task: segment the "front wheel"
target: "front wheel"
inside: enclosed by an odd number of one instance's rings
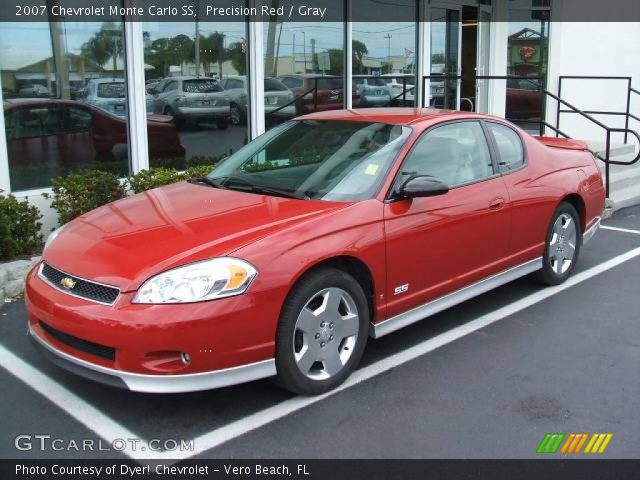
[[[367,340],[369,317],[368,303],[362,288],[356,280],[345,272],[334,268],[324,267],[308,274],[297,283],[285,301],[276,338],[276,362],[278,374],[277,381],[283,387],[295,393],[311,395],[321,394],[338,386],[351,374],[361,359]]]
[[[561,284],[572,274],[579,256],[582,240],[580,218],[575,208],[570,203],[562,202],[555,211],[547,234],[543,259],[543,268],[537,272],[536,278],[540,283],[551,286]]]

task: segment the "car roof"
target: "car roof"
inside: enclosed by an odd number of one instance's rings
[[[9,107],[25,105],[35,105],[47,103],[50,104],[60,104],[79,105],[79,104],[89,107],[86,104],[72,100],[59,99],[51,98],[14,98],[12,99],[5,99],[3,102],[5,108]]]
[[[94,78],[89,80],[91,82],[102,84],[103,83],[124,83],[124,79],[122,78]]]
[[[217,80],[211,77],[204,76],[186,75],[180,75],[178,76],[171,76],[163,78],[162,80],[196,80],[200,79],[204,80],[208,80],[216,82]]]
[[[432,121],[440,118],[455,119],[461,119],[468,118],[472,119],[485,118],[495,118],[488,115],[478,114],[471,112],[448,110],[441,110],[429,108],[391,107],[387,108],[384,107],[380,108],[374,108],[343,110],[331,110],[313,113],[298,117],[298,119],[309,120],[335,120],[377,122],[399,125],[406,125],[415,124],[427,121]]]

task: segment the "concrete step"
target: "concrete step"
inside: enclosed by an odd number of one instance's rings
[[[607,202],[607,207],[605,215],[609,215],[619,209],[640,204],[640,160],[634,164],[628,165],[610,165],[610,197]],[[614,144],[611,148],[611,159],[616,161],[627,162],[633,161],[637,153],[637,146],[632,143],[627,144]],[[604,142],[587,142],[593,151],[600,152],[604,156]],[[604,177],[605,167],[604,162],[598,161],[599,167]]]
[[[610,149],[611,159],[618,159],[614,157],[626,156],[632,154],[636,151],[636,145],[633,143],[613,143]],[[591,150],[601,156],[605,158],[606,150],[606,143],[602,141],[586,140],[586,142]]]

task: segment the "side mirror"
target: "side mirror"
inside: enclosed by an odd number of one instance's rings
[[[416,198],[436,196],[446,194],[449,190],[449,186],[440,179],[429,175],[413,175],[400,187],[400,194],[406,198]]]

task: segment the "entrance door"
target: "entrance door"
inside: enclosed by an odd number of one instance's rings
[[[460,48],[461,38],[461,6],[438,5],[434,4],[430,10],[431,18],[431,65],[428,97],[430,106],[436,108],[459,109],[460,101],[460,64],[461,52]]]

